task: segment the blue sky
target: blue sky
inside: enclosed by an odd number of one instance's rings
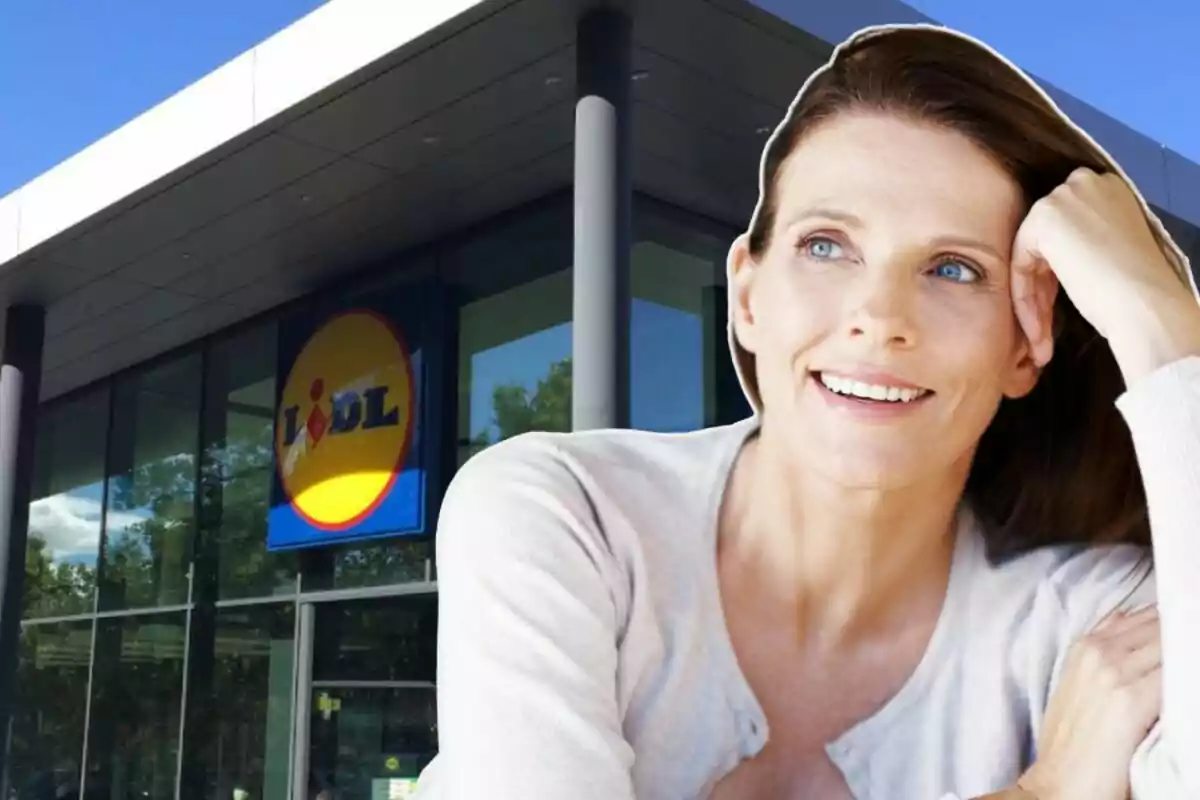
[[[324,3],[319,0],[0,0],[0,197],[12,191]]]
[[[905,0],[911,6],[942,23],[982,38],[1023,68],[1189,158],[1200,163],[1200,11],[1198,0]]]
[[[317,0],[5,0],[0,3],[0,197],[6,194],[323,3]],[[912,0],[909,4],[940,21],[984,38],[1024,67],[1200,163],[1200,70],[1196,38],[1200,33],[1200,1],[1183,0]],[[833,2],[837,0],[795,0],[799,2]]]

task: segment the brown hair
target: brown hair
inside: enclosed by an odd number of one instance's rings
[[[1055,354],[1031,393],[1020,400],[1005,400],[980,441],[966,487],[967,500],[984,525],[989,554],[995,561],[1048,544],[1072,542],[1150,542],[1145,496],[1130,434],[1114,403],[1125,383],[1108,345],[1060,291],[1055,312]],[[1064,117],[1048,97],[1017,69],[983,45],[951,31],[924,26],[866,30],[840,46],[829,63],[810,78],[764,150],[760,176],[760,199],[748,232],[749,252],[758,259],[767,248],[774,222],[774,185],[783,163],[808,131],[844,111],[857,110],[902,114],[962,133],[996,159],[1021,186],[1027,208],[1062,183],[1077,166],[1121,174],[1108,155]],[[731,343],[743,385],[754,407],[760,408],[754,361],[731,333]],[[1174,265],[1186,273],[1186,262],[1144,204],[1154,234]]]

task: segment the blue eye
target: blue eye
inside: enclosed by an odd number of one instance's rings
[[[817,236],[809,239],[804,243],[804,247],[806,254],[821,260],[834,259],[840,258],[844,256],[843,250],[840,244],[829,238]]]
[[[937,277],[960,283],[973,283],[981,279],[981,275],[977,269],[963,262],[954,260],[946,260],[936,265],[933,269],[933,274]]]

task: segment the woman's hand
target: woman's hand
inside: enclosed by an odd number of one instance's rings
[[[1059,685],[1048,703],[1036,762],[1019,782],[1019,788],[1040,800],[1123,800],[1128,797],[1130,765],[1135,751],[1159,717],[1161,702],[1161,649],[1157,608],[1153,607],[1130,614],[1115,614],[1106,619],[1093,632],[1071,646]]]
[[[1012,265],[1012,294],[1017,317],[1030,342],[1034,358],[1040,366],[1049,361],[1053,351],[1051,328],[1053,304],[1059,283],[1085,319],[1107,339],[1128,383],[1139,376],[1186,355],[1200,354],[1200,305],[1158,245],[1138,199],[1120,176],[1079,168],[1061,185],[1033,205],[1018,230],[1014,241]]]

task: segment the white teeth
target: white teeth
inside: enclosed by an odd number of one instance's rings
[[[927,390],[890,386],[868,384],[858,381],[843,378],[821,372],[818,377],[825,386],[835,393],[880,401],[909,403],[927,394]]]

